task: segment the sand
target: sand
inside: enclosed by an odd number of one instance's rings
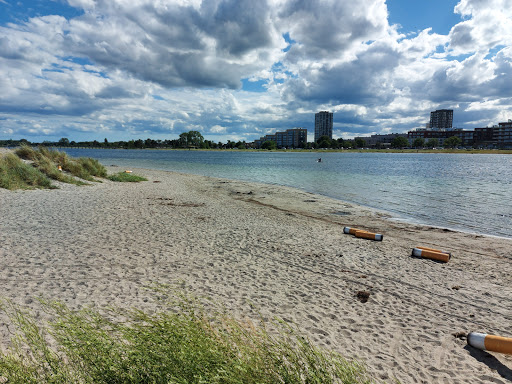
[[[35,297],[56,298],[72,307],[113,305],[157,309],[160,305],[144,287],[150,282],[181,283],[189,293],[211,297],[226,306],[236,317],[254,317],[253,304],[265,319],[278,317],[295,324],[317,344],[364,362],[377,382],[428,383],[508,383],[512,381],[512,356],[485,352],[468,347],[460,335],[475,331],[512,337],[512,240],[474,235],[393,221],[384,213],[290,188],[142,169],[135,171],[150,181],[136,184],[106,182],[84,187],[63,185],[57,190],[14,191],[0,190],[0,273],[1,295],[41,315]],[[454,255],[448,264],[410,257],[412,247],[421,245],[450,250]],[[342,234],[343,226],[357,227],[384,234],[384,242],[374,242]],[[5,349],[10,335],[4,315],[1,319],[0,343]],[[362,302],[358,296],[361,291],[369,293],[368,301]]]

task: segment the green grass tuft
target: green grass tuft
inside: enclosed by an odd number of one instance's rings
[[[61,303],[43,303],[54,320],[44,328],[39,327],[29,315],[8,304],[2,305],[19,331],[10,352],[0,354],[0,375],[10,383],[210,383],[214,384],[317,383],[371,383],[362,366],[355,362],[349,362],[336,353],[317,348],[292,328],[281,323],[271,324],[278,330],[271,335],[263,325],[257,327],[251,322],[241,322],[225,314],[211,316],[195,301],[183,295],[164,303],[174,311],[150,313],[135,309],[127,311],[104,310],[102,315],[99,311],[88,309],[74,312]],[[48,343],[50,335],[56,348],[51,348]]]
[[[136,175],[122,172],[108,176],[106,168],[96,159],[81,157],[77,159],[69,157],[66,153],[51,149],[41,146],[37,149],[24,145],[15,150],[15,155],[10,154],[8,160],[0,159],[0,188],[16,189],[23,188],[54,188],[48,179],[49,178],[63,182],[79,185],[87,184],[82,180],[97,182],[102,182],[98,178],[108,178],[113,181],[122,182],[134,182],[147,181],[147,179]],[[23,162],[18,158],[30,161],[31,165]],[[14,159],[19,159],[14,166]],[[23,178],[28,178],[22,183]],[[58,170],[60,166],[62,170]]]
[[[107,173],[106,169],[103,165],[102,166],[98,160],[90,158],[80,157],[77,161],[90,175],[98,177],[105,178],[107,177]]]
[[[0,188],[3,188],[11,190],[22,189],[49,188],[57,188],[52,185],[50,179],[42,172],[29,164],[23,162],[20,158],[13,154],[8,154],[0,158]]]
[[[118,172],[120,173],[113,174],[107,177],[112,181],[119,182],[136,182],[147,181],[147,179],[143,177],[129,173],[122,172]]]
[[[81,185],[85,184],[82,180],[97,182],[102,182],[93,177],[105,178],[107,174],[106,168],[102,165],[97,160],[89,158],[83,158],[75,159],[70,157],[64,152],[59,151],[40,146],[37,150],[26,145],[19,148],[14,152],[21,158],[32,161],[34,166],[52,178],[63,182]],[[74,178],[58,170],[59,165],[62,170],[71,174]],[[78,181],[76,178],[82,179]]]

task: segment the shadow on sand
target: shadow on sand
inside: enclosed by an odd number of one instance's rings
[[[512,369],[509,368],[502,363],[496,358],[492,355],[485,351],[466,345],[464,348],[469,352],[472,357],[486,365],[491,369],[496,371],[501,377],[507,380],[512,382]]]

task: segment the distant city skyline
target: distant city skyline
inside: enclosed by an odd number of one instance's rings
[[[334,112],[333,137],[345,139],[425,128],[431,110],[454,110],[453,126],[466,129],[489,126],[512,119],[512,0],[434,0],[427,2],[412,2],[408,0],[312,1],[192,0],[141,0],[130,2],[119,0],[0,0],[0,140],[24,138],[32,142],[53,141],[66,137],[78,141],[94,140],[175,139],[183,132],[196,130],[211,141],[253,141],[263,136],[301,126],[309,131],[308,141],[313,141],[315,112],[322,111]]]

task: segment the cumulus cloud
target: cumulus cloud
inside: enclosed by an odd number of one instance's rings
[[[469,124],[495,122],[510,113],[512,64],[512,0],[460,0],[453,11],[462,17],[446,36],[428,29],[409,35],[398,34],[396,26],[389,24],[386,0],[261,0],[67,0],[68,5],[80,11],[76,16],[49,15],[0,26],[0,115],[3,134],[90,135],[97,134],[169,137],[192,127],[215,138],[254,139],[267,132],[299,126],[312,129],[315,112],[322,109],[335,111],[335,132],[346,137],[375,132],[402,131],[424,125],[431,109],[454,108],[461,121]],[[240,89],[244,79],[264,83],[258,93]]]
[[[450,32],[450,49],[455,54],[462,54],[478,52],[485,52],[499,45],[508,44],[512,41],[512,0],[461,0],[455,8],[455,12],[466,18],[466,20],[454,26]]]
[[[249,76],[256,71],[269,67],[276,61],[285,43],[271,17],[271,10],[265,1],[239,0],[205,1],[200,3],[139,1],[130,2],[101,0],[93,3],[73,1],[70,5],[81,6],[88,12],[70,22],[65,44],[66,48],[77,55],[82,55],[105,67],[121,69],[138,78],[171,87],[189,86],[201,87],[240,88],[240,79]]]

